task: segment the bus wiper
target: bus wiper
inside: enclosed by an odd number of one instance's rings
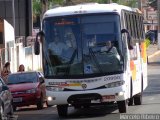
[[[77,51],[77,49],[75,49],[72,55],[70,60],[67,64],[67,67],[66,72],[68,76],[69,73],[71,64],[72,64],[76,55]]]
[[[64,66],[57,67],[57,73],[66,73],[64,74],[69,75],[70,67],[73,62],[77,52],[77,50],[76,48],[73,52],[72,57],[71,55],[70,61],[65,64],[64,65]]]
[[[96,56],[95,55],[92,49],[93,48],[89,48],[89,52],[93,58],[97,67],[102,74],[103,72],[104,71],[100,68],[102,67],[100,66]]]

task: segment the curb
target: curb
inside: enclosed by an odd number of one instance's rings
[[[160,50],[157,51],[151,55],[148,56],[148,59],[152,58],[159,54],[160,54]]]

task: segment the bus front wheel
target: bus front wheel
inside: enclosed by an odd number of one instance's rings
[[[59,117],[66,117],[67,115],[68,109],[68,105],[57,105],[57,109]]]
[[[120,113],[126,113],[127,111],[127,109],[128,105],[126,100],[122,100],[124,101],[117,101],[118,107]]]

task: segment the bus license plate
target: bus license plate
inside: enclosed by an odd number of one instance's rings
[[[102,102],[106,102],[111,101],[115,99],[115,96],[113,95],[106,95],[108,96],[103,96],[102,98]]]

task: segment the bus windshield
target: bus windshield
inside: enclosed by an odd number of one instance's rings
[[[43,24],[43,28],[45,35],[45,39],[43,43],[43,51],[44,55],[43,59],[44,73],[45,77],[70,76],[92,75],[96,75],[104,73],[105,74],[110,73],[119,72],[123,70],[123,63],[121,54],[122,48],[122,41],[121,43],[119,16],[115,14],[90,14],[92,15],[75,16],[71,16],[51,17],[44,19]]]

